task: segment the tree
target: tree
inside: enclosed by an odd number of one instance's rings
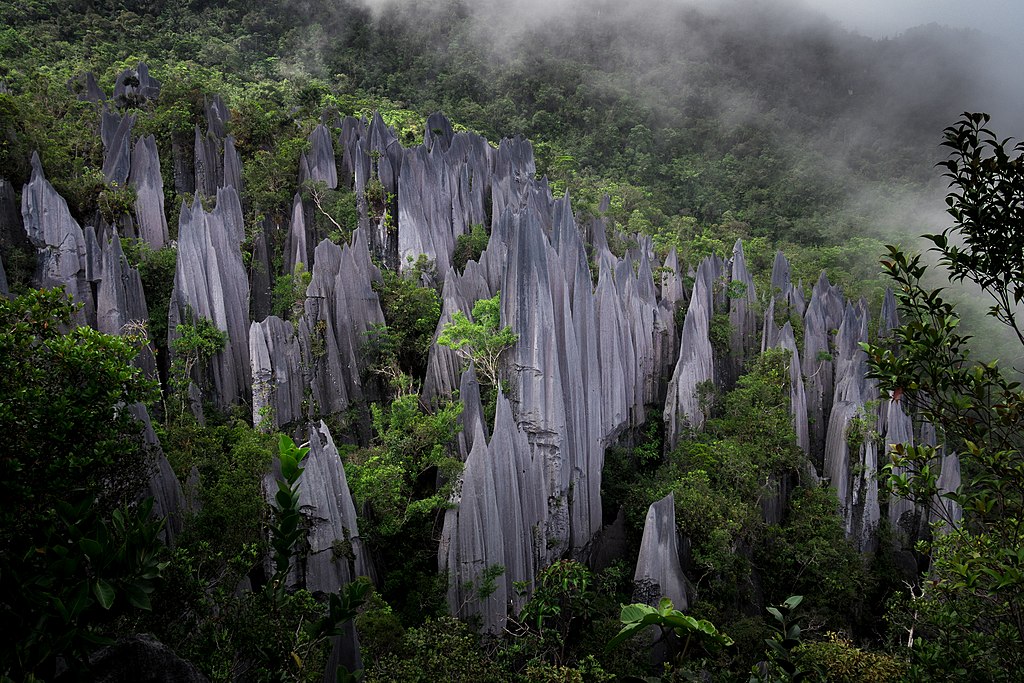
[[[518,335],[513,332],[510,325],[500,329],[500,291],[493,298],[477,300],[472,310],[472,321],[459,310],[454,313],[450,322],[446,323],[436,343],[450,348],[466,361],[472,361],[480,375],[493,387],[498,387],[500,380],[500,356],[518,340]]]
[[[974,361],[954,307],[937,291],[920,284],[927,270],[920,255],[910,256],[892,245],[883,266],[898,288],[897,298],[903,323],[888,341],[866,346],[871,377],[877,378],[884,393],[938,428],[947,449],[960,452],[964,479],[959,491],[942,491],[939,486],[941,447],[895,445],[888,470],[890,490],[927,507],[943,524],[932,545],[921,547],[931,555],[931,572],[912,602],[917,619],[909,624],[915,655],[919,676],[959,676],[964,670],[991,680],[1018,679],[1024,668],[1024,391],[996,362]],[[959,122],[945,130],[945,146],[952,150],[943,164],[951,183],[946,206],[955,223],[941,233],[927,236],[952,282],[974,281],[994,302],[988,314],[1011,329],[1024,346],[1016,308],[1024,295],[1024,144],[1011,148],[987,129],[988,115],[965,113]]]
[[[145,479],[145,461],[141,426],[126,407],[152,398],[154,386],[131,364],[144,340],[106,335],[85,327],[70,329],[74,307],[62,290],[36,290],[14,300],[0,299],[0,429],[5,441],[0,461],[0,489],[5,502],[0,511],[0,620],[5,626],[0,648],[0,677],[26,678],[52,676],[58,655],[71,667],[79,666],[91,649],[107,641],[115,618],[129,608],[149,609],[149,596],[164,567],[158,536],[162,522],[150,520],[151,503],[136,503]]]

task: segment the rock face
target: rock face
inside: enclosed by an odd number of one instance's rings
[[[103,133],[104,153],[103,173],[106,181],[123,187],[127,182],[131,164],[131,149],[132,129],[136,121],[136,116],[133,112],[122,116],[105,108],[102,117],[101,128]]]
[[[122,250],[119,237],[114,233],[110,242],[102,250],[102,273],[100,277],[96,298],[96,328],[107,335],[139,334],[149,317],[141,279],[137,270],[130,267]],[[158,378],[153,348],[147,343],[140,351],[135,363],[152,379]]]
[[[303,386],[298,338],[292,325],[273,315],[260,322],[251,322],[249,334],[249,353],[252,371],[252,398],[253,424],[268,431],[280,430],[284,426],[298,422],[302,417]]]
[[[794,429],[797,439],[797,443],[805,453],[809,453],[810,445],[807,415],[807,404],[803,378],[801,370],[800,357],[791,323],[787,321],[780,331],[776,342],[777,346],[789,352],[790,398],[790,411],[793,418]]]
[[[757,318],[755,310],[757,303],[757,297],[753,279],[747,268],[741,240],[737,240],[733,249],[733,254],[730,264],[731,273],[727,291],[729,300],[730,344],[731,361],[729,383],[734,382],[740,375],[746,363],[756,353],[757,325]]]
[[[90,71],[68,80],[67,85],[69,92],[76,95],[78,100],[91,102],[97,104],[106,100],[106,95],[103,90],[99,87],[94,74]]]
[[[355,506],[348,487],[344,467],[328,427],[322,421],[317,425],[310,425],[309,442],[310,452],[303,462],[304,470],[299,479],[299,505],[310,525],[308,534],[309,554],[305,559],[303,583],[310,592],[334,593],[358,576],[368,576],[372,574],[358,529]]]
[[[119,107],[137,106],[158,98],[162,85],[160,81],[150,76],[148,67],[146,63],[140,62],[135,69],[126,69],[116,78],[113,97]]]
[[[243,218],[237,192],[232,188],[218,190],[215,211],[205,212],[197,197],[191,208],[183,204],[180,215],[178,239],[178,257],[170,308],[169,331],[169,348],[177,337],[176,328],[179,323],[191,323],[198,317],[208,318],[229,336],[224,350],[214,356],[205,372],[209,375],[211,396],[216,406],[225,410],[233,404],[249,400],[251,392],[248,333],[249,329],[249,298],[248,279],[240,252],[240,245],[244,238]]]
[[[361,350],[371,327],[385,323],[379,300],[371,284],[381,280],[380,271],[371,263],[364,233],[357,229],[349,246],[339,247],[326,239],[316,247],[311,281],[306,293],[305,312],[299,324],[300,350],[308,371],[304,385],[310,388],[310,416],[337,414],[344,411],[354,402],[363,402],[364,395],[361,377],[363,366]]]
[[[899,444],[914,445],[913,422],[897,401],[887,400],[882,409],[886,415],[886,426],[883,437],[881,457],[886,463],[891,446]],[[893,530],[900,532],[908,540],[916,540],[921,525],[920,512],[910,500],[890,496],[888,503],[888,517]],[[905,468],[898,468],[893,469],[893,474],[906,474]]]
[[[308,154],[303,155],[304,164],[308,170],[308,179],[314,182],[324,182],[328,189],[336,189],[338,184],[337,168],[332,140],[328,128],[320,123],[309,136],[310,150]]]
[[[144,405],[136,403],[130,410],[143,426],[143,436],[149,460],[148,493],[154,500],[153,513],[154,517],[167,519],[165,525],[161,532],[162,541],[172,546],[175,538],[182,530],[188,507],[182,488],[165,455],[151,423],[149,415]]]
[[[703,426],[705,417],[701,404],[700,388],[705,382],[714,382],[714,358],[709,336],[709,327],[714,308],[713,301],[713,286],[718,277],[718,269],[714,260],[710,257],[702,261],[698,269],[680,340],[680,354],[668,387],[664,416],[666,427],[666,438],[669,448],[674,448],[681,437],[691,430],[700,430]]]
[[[165,246],[168,241],[168,229],[164,205],[163,183],[159,158],[154,135],[137,139],[131,158],[131,169],[127,180],[136,192],[135,215],[140,238],[144,239],[152,249],[159,249]]]
[[[671,599],[675,608],[681,611],[686,610],[688,606],[685,577],[679,560],[679,547],[676,527],[674,494],[670,493],[650,506],[645,521],[643,534],[634,577],[639,597],[655,606],[662,596]]]
[[[89,679],[97,683],[206,683],[208,679],[191,663],[178,657],[171,649],[148,634],[127,637],[100,650],[90,657]],[[62,677],[57,680],[66,680]]]
[[[85,275],[86,243],[82,229],[72,217],[66,202],[45,178],[38,154],[34,154],[31,161],[32,171],[30,182],[24,187],[22,195],[22,217],[27,235],[31,243],[39,251],[35,281],[43,288],[63,287],[75,302],[82,303],[85,307],[74,316],[76,321],[83,324],[94,320],[95,306],[91,289],[86,282]]]
[[[547,503],[543,494],[544,467],[537,454],[532,452],[526,435],[515,422],[508,400],[499,393],[493,434],[488,444],[480,423],[475,424],[472,447],[453,501],[457,505],[446,512],[439,552],[439,568],[450,573],[448,602],[461,617],[480,616],[485,631],[499,633],[506,623],[509,601],[517,613],[525,600],[514,587],[515,582],[525,582],[532,592],[537,570],[542,567],[545,553],[542,537]],[[478,593],[486,569],[499,565],[506,569],[497,580],[497,590],[482,600]]]
[[[865,403],[877,397],[877,390],[865,378],[864,352],[858,346],[859,342],[867,340],[868,321],[866,312],[848,302],[836,341],[835,387],[831,414],[829,418],[824,455],[824,470],[837,494],[845,521],[847,534],[862,551],[872,550],[875,545],[875,533],[880,516],[876,475],[878,467],[877,445],[874,435],[877,424],[875,412],[866,408]]]

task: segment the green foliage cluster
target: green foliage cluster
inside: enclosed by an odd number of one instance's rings
[[[456,239],[455,249],[452,257],[452,266],[456,271],[461,273],[469,261],[473,260],[478,261],[482,253],[486,249],[489,239],[489,235],[485,227],[480,224],[472,225],[470,233],[461,234]]]
[[[461,471],[461,463],[454,449],[454,440],[460,428],[456,421],[462,410],[462,403],[448,402],[431,413],[421,407],[419,394],[412,393],[398,396],[386,409],[376,404],[370,407],[376,439],[372,447],[350,452],[346,461],[346,474],[355,499],[361,504],[369,505],[373,512],[372,525],[364,533],[383,541],[399,534],[411,519],[431,514],[446,507],[454,480]],[[446,483],[438,489],[435,483],[439,475]]]
[[[623,626],[617,635],[609,642],[608,647],[614,647],[629,638],[649,630],[650,626],[658,626],[662,633],[660,640],[664,640],[670,644],[675,651],[669,658],[678,665],[691,654],[691,645],[705,648],[711,652],[732,646],[734,642],[730,637],[722,633],[709,621],[688,616],[673,607],[672,601],[667,598],[662,598],[657,607],[640,603],[623,606],[620,616]],[[670,632],[676,639],[667,637]]]
[[[203,378],[203,370],[207,362],[223,349],[229,339],[227,333],[221,330],[208,318],[200,317],[193,323],[180,323],[176,328],[177,338],[171,342],[172,359],[168,379],[171,400],[180,406],[179,414],[184,414],[188,401],[189,389],[193,383],[196,372]],[[205,386],[200,382],[200,391]]]
[[[312,275],[306,268],[305,263],[299,262],[295,264],[293,273],[280,276],[276,279],[272,293],[272,312],[276,316],[292,320],[296,326],[304,311],[304,305],[306,298],[306,291],[311,281]]]
[[[433,265],[421,255],[420,259],[406,274],[384,269],[382,280],[373,284],[380,300],[385,323],[374,328],[370,332],[365,351],[370,357],[368,366],[393,381],[403,373],[411,377],[423,377],[426,371],[428,356],[440,316],[441,303],[437,289],[423,284],[424,278],[429,278]]]
[[[112,635],[115,618],[135,609],[149,609],[149,595],[164,568],[157,539],[162,523],[150,519],[151,502],[137,502],[146,480],[148,461],[142,438],[142,427],[124,406],[153,399],[153,387],[131,363],[138,351],[137,339],[107,336],[88,328],[71,327],[75,309],[62,290],[32,291],[16,299],[0,299],[0,424],[5,434],[5,450],[0,462],[5,504],[0,519],[0,614],[7,634],[0,649],[0,675],[24,678],[53,676],[59,656],[71,664],[81,664],[90,650]]]
[[[500,359],[502,354],[518,341],[518,335],[512,331],[511,326],[500,327],[501,309],[500,292],[490,299],[481,299],[474,304],[471,319],[460,311],[455,311],[450,322],[446,323],[438,337],[437,343],[453,350],[467,362],[472,362],[482,380],[492,387],[497,387],[500,383]]]
[[[946,447],[960,452],[963,477],[960,489],[948,492],[939,488],[943,452],[929,445],[894,445],[886,471],[889,490],[924,507],[935,522],[933,543],[919,547],[931,558],[931,574],[914,597],[910,629],[920,635],[914,642],[911,677],[954,677],[977,670],[992,680],[1010,680],[1024,672],[1024,612],[1021,607],[1024,584],[1021,520],[1024,516],[1024,460],[1021,441],[1024,395],[1018,382],[996,363],[974,362],[955,308],[941,293],[922,284],[927,269],[920,256],[909,256],[893,245],[883,265],[898,289],[897,298],[903,325],[894,331],[889,345],[866,345],[871,373],[887,394],[942,430]],[[944,133],[951,155],[945,166],[951,189],[946,201],[954,226],[928,238],[952,281],[971,280],[993,301],[989,314],[1023,342],[1015,308],[1024,293],[1016,276],[1021,267],[1019,235],[1014,232],[1024,191],[1021,169],[1022,146],[1011,150],[987,128],[988,115],[967,113]]]

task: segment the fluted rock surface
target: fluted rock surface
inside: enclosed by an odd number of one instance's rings
[[[899,402],[888,399],[882,406],[886,416],[886,421],[880,457],[883,463],[888,462],[890,449],[895,445],[905,444],[909,447],[914,446],[913,421],[903,410]],[[911,500],[890,495],[888,505],[888,518],[893,529],[900,531],[909,539],[913,540],[919,529],[920,520],[915,518],[915,513],[919,512]],[[906,474],[905,468],[896,467],[892,470],[894,475]]]
[[[310,151],[303,155],[308,169],[308,179],[314,182],[324,182],[328,189],[336,189],[338,184],[337,168],[334,150],[330,132],[325,125],[319,124],[309,136]]]
[[[131,158],[131,169],[127,180],[136,192],[135,213],[140,238],[144,239],[152,249],[161,249],[168,241],[168,227],[164,207],[164,196],[160,162],[154,135],[137,139]]]
[[[312,270],[312,251],[310,247],[310,235],[305,216],[305,209],[300,195],[296,194],[293,199],[289,230],[285,244],[285,256],[284,260],[285,274],[290,275],[294,274],[297,263],[302,263],[308,273]]]
[[[191,208],[183,204],[179,222],[177,266],[171,300],[169,330],[170,341],[176,338],[176,326],[180,323],[191,323],[195,317],[207,318],[229,336],[225,348],[212,359],[209,366],[213,402],[223,410],[238,402],[248,401],[251,393],[248,333],[249,329],[249,297],[248,278],[239,249],[244,237],[243,217],[237,192],[231,187],[217,191],[216,208],[211,212],[205,212],[197,197]]]
[[[270,431],[279,430],[284,426],[298,422],[302,417],[303,386],[299,345],[295,329],[291,324],[273,315],[260,322],[252,322],[249,331],[249,353],[251,364],[253,401],[252,399],[253,424]]]
[[[326,239],[316,247],[311,281],[306,293],[305,312],[299,324],[300,350],[308,371],[307,383],[311,393],[310,416],[329,415],[345,411],[351,403],[365,400],[361,377],[363,369],[362,348],[367,339],[367,333],[374,325],[383,324],[384,320],[378,297],[372,286],[374,282],[381,280],[380,272],[371,262],[364,232],[360,228],[354,232],[351,244],[340,247]]]
[[[710,320],[713,314],[713,285],[717,277],[715,262],[709,256],[699,266],[681,335],[679,357],[669,384],[664,413],[667,440],[670,448],[674,448],[681,437],[691,430],[700,430],[703,426],[705,417],[701,404],[699,392],[701,385],[714,379],[713,353],[709,336]]]
[[[677,610],[686,610],[688,606],[685,577],[679,561],[679,548],[675,517],[675,505],[673,492],[652,504],[647,511],[642,539],[634,576],[639,592],[650,597],[655,605],[660,597],[670,598]]]
[[[734,245],[732,258],[730,263],[729,304],[731,374],[730,381],[735,381],[740,375],[745,364],[755,354],[757,334],[757,319],[756,312],[757,298],[753,280],[746,263],[742,242],[739,238]]]
[[[358,528],[355,506],[349,489],[343,464],[327,425],[322,421],[317,425],[310,425],[309,442],[310,451],[303,463],[304,470],[299,479],[299,506],[309,524],[307,539],[310,551],[305,561],[304,585],[312,592],[334,593],[358,576],[371,576],[371,570]]]
[[[103,246],[103,266],[96,297],[96,329],[105,334],[117,335],[139,333],[149,318],[141,279],[137,270],[130,267],[122,249],[119,237],[114,232],[110,242]],[[135,362],[149,378],[155,379],[157,375],[156,362],[153,350],[147,342],[140,350]]]
[[[166,522],[161,532],[161,536],[165,543],[172,545],[176,536],[181,532],[188,508],[181,484],[172,469],[163,451],[158,438],[154,430],[147,410],[143,404],[137,403],[129,409],[142,426],[143,439],[145,444],[148,468],[148,494],[154,498],[153,512],[154,518],[165,518]]]
[[[472,440],[473,445],[453,500],[455,506],[446,512],[439,553],[439,568],[449,573],[448,606],[462,617],[479,616],[485,631],[500,633],[506,621],[509,601],[517,613],[525,600],[513,586],[522,581],[532,591],[537,571],[542,566],[545,552],[543,541],[546,508],[544,466],[537,453],[532,451],[526,435],[516,423],[508,400],[499,392],[493,435],[487,444],[481,425],[477,424]],[[482,599],[478,591],[485,570],[498,564],[506,570],[496,581],[497,590]]]
[[[102,123],[104,148],[104,159],[102,171],[107,182],[116,184],[123,187],[127,182],[131,165],[131,151],[132,131],[137,116],[133,113],[128,113],[121,117],[113,112],[109,112],[105,110]],[[112,127],[115,120],[117,121],[116,127]]]
[[[63,287],[75,302],[84,304],[84,309],[75,315],[75,320],[82,323],[93,321],[95,306],[91,290],[85,280],[86,246],[83,231],[71,215],[66,202],[45,178],[38,154],[34,153],[31,161],[32,171],[30,182],[24,187],[22,195],[22,216],[25,229],[30,242],[39,251],[35,281],[42,288]]]

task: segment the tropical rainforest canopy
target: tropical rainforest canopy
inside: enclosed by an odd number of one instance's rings
[[[150,680],[583,681],[642,680],[1015,681],[1024,673],[1024,467],[1020,439],[1024,401],[1013,364],[1022,351],[1024,148],[995,134],[984,109],[990,93],[974,69],[989,46],[981,34],[928,25],[885,40],[863,37],[789,5],[591,2],[505,10],[480,2],[240,2],[236,0],[0,1],[0,483],[5,501],[0,528],[0,677],[4,680]]]

